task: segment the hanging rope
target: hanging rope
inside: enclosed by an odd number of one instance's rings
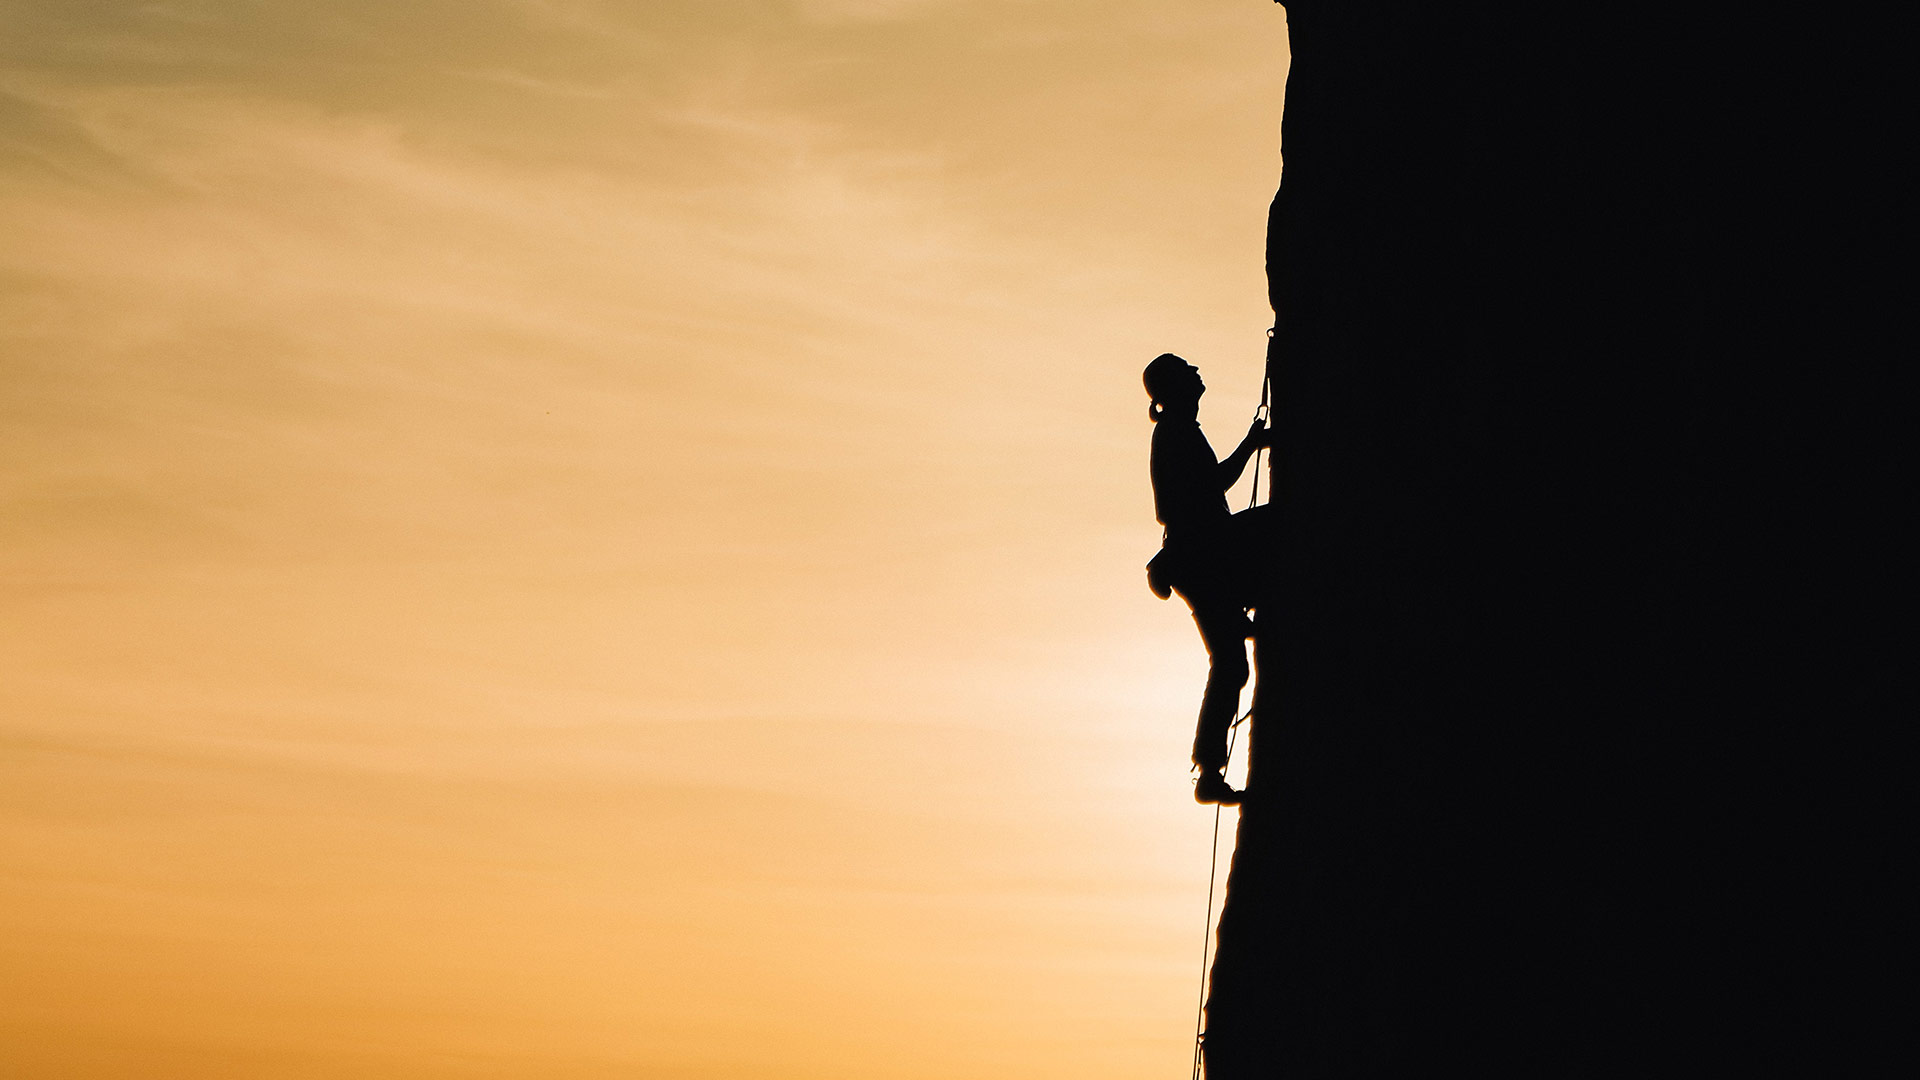
[[[1270,360],[1264,367],[1260,404],[1256,410],[1255,420],[1266,420],[1271,428],[1272,364]],[[1258,504],[1262,458],[1262,454],[1270,454],[1270,446],[1256,451],[1253,462],[1254,473],[1248,509],[1252,509]],[[1266,332],[1270,342],[1275,336],[1275,329],[1270,329]]]
[[[1203,928],[1203,948],[1200,969],[1200,988],[1197,1008],[1192,1067],[1192,1080],[1200,1080],[1203,1068],[1204,1016],[1209,969],[1210,949],[1213,933],[1213,903],[1217,873],[1219,828],[1223,807],[1216,803],[1212,835],[1206,916]],[[1251,715],[1251,710],[1230,724],[1226,759],[1230,761],[1239,726]]]
[[[1210,950],[1213,937],[1213,905],[1217,876],[1219,830],[1223,807],[1216,803],[1212,835],[1206,913],[1203,929],[1203,944],[1199,981],[1199,997],[1196,1009],[1196,1027],[1194,1039],[1191,1080],[1201,1080],[1204,1066],[1204,1021],[1209,972]],[[1254,419],[1271,421],[1272,364],[1268,363],[1265,368],[1260,403]],[[1271,448],[1256,449],[1251,495],[1248,506],[1249,511],[1258,504],[1262,458]],[[1230,762],[1239,727],[1253,713],[1250,709],[1236,719],[1229,726],[1226,760]],[[1274,338],[1274,329],[1267,332],[1269,339]]]

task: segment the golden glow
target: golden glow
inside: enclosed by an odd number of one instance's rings
[[[1260,230],[1275,180],[1285,13],[1261,0],[730,0],[81,4],[13,0],[0,21],[0,1051],[0,1072],[19,1077],[1163,1077],[1187,1067],[1211,812],[1189,802],[1185,760],[1205,659],[1184,609],[1151,598],[1140,568],[1154,547],[1140,365],[1171,348],[1204,367],[1215,439],[1237,437],[1255,401],[1265,315]]]

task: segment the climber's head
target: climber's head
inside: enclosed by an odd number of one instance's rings
[[[1149,417],[1157,421],[1164,410],[1190,411],[1196,408],[1200,397],[1205,391],[1205,386],[1196,367],[1177,355],[1168,353],[1156,357],[1143,371],[1143,383],[1151,399]]]

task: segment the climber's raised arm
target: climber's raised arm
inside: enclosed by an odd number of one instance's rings
[[[1271,432],[1264,419],[1256,419],[1239,445],[1226,459],[1219,464],[1217,477],[1219,490],[1225,491],[1238,481],[1252,457],[1258,450],[1271,445]]]

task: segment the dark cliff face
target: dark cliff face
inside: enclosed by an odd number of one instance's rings
[[[1273,580],[1260,608],[1252,772],[1220,934],[1206,1038],[1210,1077],[1489,1074],[1610,1076],[1655,1059],[1679,1069],[1689,1053],[1714,1054],[1729,929],[1721,907],[1740,871],[1729,829],[1760,811],[1747,760],[1789,722],[1771,691],[1771,622],[1784,617],[1768,579],[1770,445],[1743,428],[1748,400],[1780,348],[1766,274],[1779,256],[1778,209],[1762,206],[1759,69],[1704,18],[1566,5],[1300,0],[1287,8],[1293,55],[1283,132],[1286,169],[1269,258],[1282,329],[1276,371],[1276,499],[1285,523],[1268,556]]]

